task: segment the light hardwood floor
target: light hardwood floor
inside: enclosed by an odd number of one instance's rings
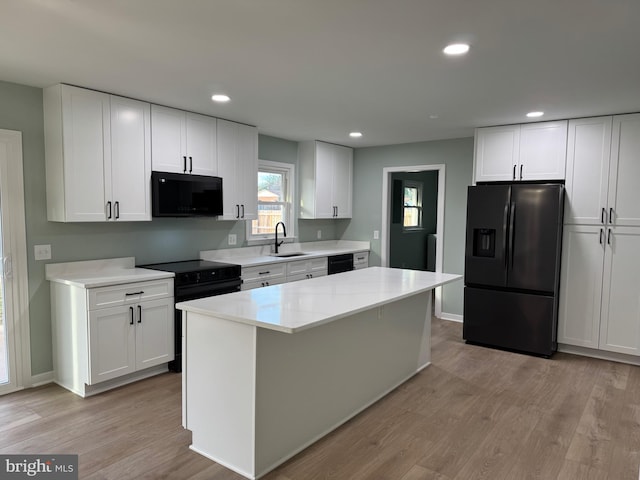
[[[463,344],[460,324],[433,320],[433,364],[367,410],[263,478],[267,480],[303,480],[326,479],[342,480],[511,479],[637,479],[640,462],[640,368],[632,366],[558,353],[548,360]],[[188,450],[191,435],[180,427],[180,375],[166,374],[83,400],[54,384],[0,397],[0,453],[78,453],[81,479],[124,479],[239,480],[244,478]]]

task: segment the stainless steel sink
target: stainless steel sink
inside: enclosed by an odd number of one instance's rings
[[[291,257],[302,256],[307,255],[307,253],[301,252],[291,252],[289,253],[282,253],[274,254],[271,256],[283,258]]]

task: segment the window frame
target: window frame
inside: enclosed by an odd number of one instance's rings
[[[423,182],[412,180],[403,180],[402,191],[403,195],[402,200],[402,228],[403,232],[407,232],[420,231],[424,229],[423,224],[423,214],[424,210],[423,201]],[[418,213],[418,225],[412,226],[405,226],[404,222],[405,220],[405,208],[417,209]],[[417,190],[417,205],[413,206],[414,205],[409,206],[405,205],[404,198],[405,188],[413,188]]]
[[[259,215],[260,205],[268,203],[272,204],[284,205],[284,221],[287,231],[287,237],[282,239],[286,242],[292,242],[296,237],[295,221],[296,217],[295,213],[295,188],[296,180],[294,164],[258,159],[258,172],[266,172],[283,174],[285,183],[285,202],[260,202],[256,197],[258,215]],[[246,221],[246,236],[247,244],[251,245],[264,244],[274,241],[275,237],[274,233],[264,234],[253,234],[253,220]],[[255,193],[257,198],[258,192],[258,188]]]

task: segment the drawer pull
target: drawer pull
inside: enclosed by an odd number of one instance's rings
[[[259,272],[259,276],[260,275],[270,274],[270,271],[266,271],[262,272]]]
[[[144,294],[144,291],[137,291],[139,292],[125,293],[125,296],[132,296]]]

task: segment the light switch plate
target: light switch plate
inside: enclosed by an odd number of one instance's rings
[[[378,230],[374,230],[373,234],[373,238],[375,239],[379,239],[379,232]]]
[[[322,230],[318,229],[320,230],[317,230],[317,238],[319,241],[322,237]]]
[[[34,248],[34,254],[35,260],[39,261],[42,260],[47,260],[51,259],[51,245],[35,245]]]
[[[229,234],[228,237],[228,245],[236,245],[237,243],[237,235],[235,234]]]

